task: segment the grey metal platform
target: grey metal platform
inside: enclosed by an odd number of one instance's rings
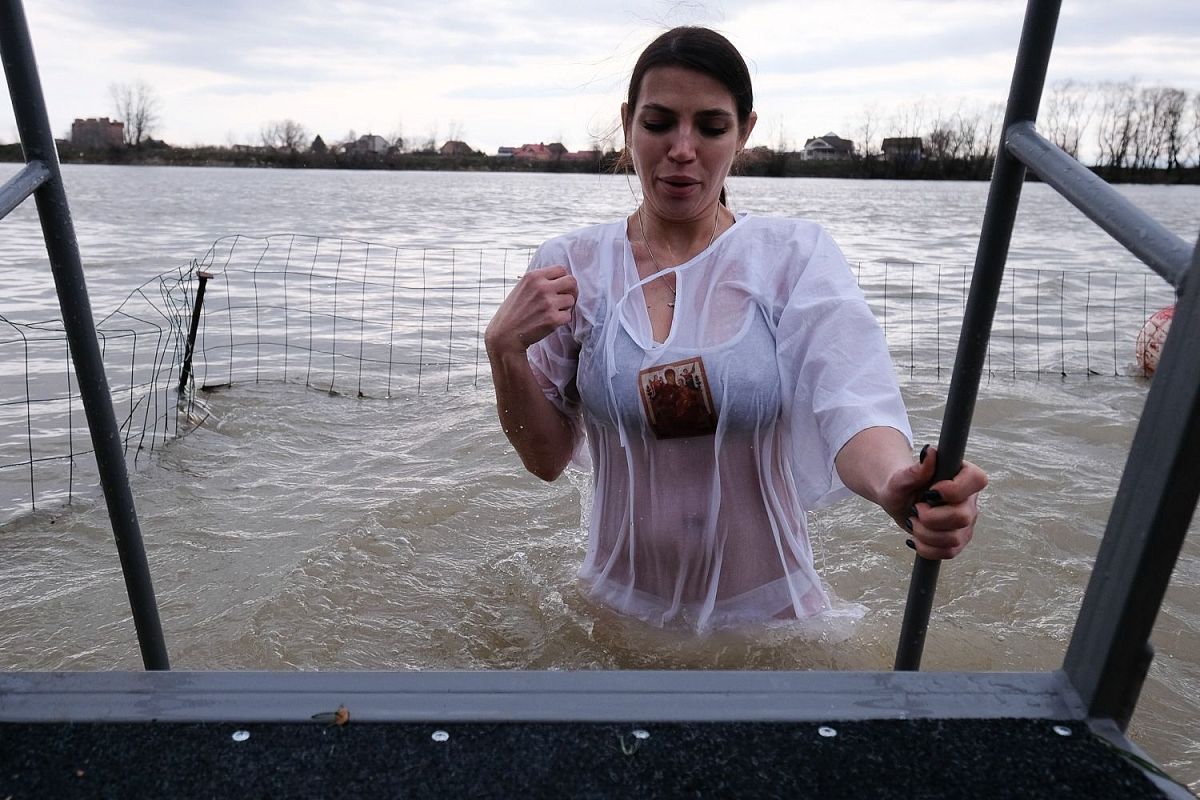
[[[837,798],[1140,798],[1189,797],[1186,791],[1142,769],[1148,761],[1111,722],[1091,721],[1064,673],[626,672],[268,673],[259,672],[13,673],[0,676],[0,796],[12,798],[118,796],[219,797],[223,796],[586,797],[775,796]]]
[[[1064,673],[671,671],[493,672],[149,672],[135,673],[0,673],[0,721],[220,721],[309,722],[313,716],[345,705],[356,722],[407,721],[616,721],[633,719],[661,721],[799,721],[937,718],[1043,718],[1085,720],[1086,710]]]

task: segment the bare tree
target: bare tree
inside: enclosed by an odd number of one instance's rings
[[[1138,169],[1150,169],[1158,165],[1163,154],[1164,146],[1164,115],[1163,110],[1164,100],[1162,87],[1144,87],[1136,94],[1133,117],[1134,121],[1132,143],[1132,166]]]
[[[1092,118],[1094,107],[1092,96],[1092,87],[1087,84],[1068,79],[1058,81],[1051,85],[1050,91],[1043,101],[1040,118],[1048,139],[1053,142],[1072,157],[1078,158],[1081,139]]]
[[[264,126],[260,133],[262,143],[266,147],[296,152],[304,151],[309,136],[303,125],[289,118],[279,121],[273,121]]]
[[[952,120],[944,118],[939,112],[933,121],[925,138],[929,149],[929,156],[933,159],[939,161],[945,161],[954,159],[953,147],[955,140],[955,127]]]
[[[456,141],[463,141],[465,137],[465,125],[459,120],[451,120],[448,125],[447,140]]]
[[[790,137],[782,113],[771,119],[767,138],[772,142],[769,146],[777,153],[784,153],[792,150],[792,142]]]
[[[996,155],[1006,107],[1000,103],[991,103],[981,113],[981,121],[977,128],[977,147],[978,157],[984,161],[990,161]]]
[[[1193,97],[1192,101],[1191,116],[1191,128],[1190,133],[1191,147],[1196,157],[1196,166],[1200,167],[1200,90]]]
[[[957,128],[955,134],[958,144],[958,150],[962,158],[968,161],[975,160],[981,148],[979,138],[983,116],[977,108],[970,111],[964,111],[960,109],[955,118]]]
[[[879,150],[876,141],[879,125],[877,108],[868,108],[862,112],[858,126],[855,130],[862,144],[860,154],[865,159],[872,159]]]
[[[1166,168],[1172,170],[1179,169],[1184,158],[1187,145],[1186,140],[1185,117],[1187,109],[1187,93],[1182,90],[1168,87],[1162,89],[1160,99],[1161,103],[1160,114],[1162,148]]]
[[[927,113],[924,99],[920,99],[907,106],[899,108],[889,119],[890,136],[900,138],[915,138],[922,137],[926,123]]]
[[[1135,136],[1136,126],[1136,85],[1131,81],[1102,83],[1099,87],[1097,143],[1099,147],[1099,163],[1111,167],[1118,167],[1126,165]]]
[[[421,140],[417,148],[417,152],[428,153],[437,153],[438,127],[437,121],[431,123],[429,130],[425,138]]]
[[[398,152],[404,152],[406,148],[406,142],[403,131],[403,124],[402,119],[397,119],[396,126],[387,137]]]
[[[156,130],[160,121],[159,112],[159,101],[155,91],[146,83],[140,80],[133,83],[111,83],[108,90],[113,103],[116,119],[124,124],[124,141],[126,145],[138,146]]]

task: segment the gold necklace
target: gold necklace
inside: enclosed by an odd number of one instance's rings
[[[639,205],[637,211],[640,231],[643,237],[643,242],[658,273],[658,277],[671,292],[673,300],[665,305],[672,309],[675,307],[677,296],[676,288],[666,281],[666,277],[663,273],[663,268],[654,254],[649,242],[644,223],[643,206]],[[709,240],[704,249],[711,245],[715,238],[716,233],[719,226],[720,205],[718,202],[712,232]]]

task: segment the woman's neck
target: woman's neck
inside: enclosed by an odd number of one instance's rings
[[[642,244],[656,269],[662,269],[686,262],[707,248],[718,235],[733,223],[732,213],[718,203],[714,209],[692,220],[679,222],[663,220],[640,206],[629,219],[627,226],[632,241]]]

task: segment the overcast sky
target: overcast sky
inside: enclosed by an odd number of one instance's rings
[[[255,143],[264,124],[289,117],[332,142],[351,132],[443,141],[452,130],[477,149],[493,152],[501,145],[560,140],[572,149],[583,149],[614,126],[629,70],[641,49],[661,30],[677,24],[707,24],[727,35],[748,59],[755,82],[759,126],[753,144],[794,144],[831,130],[852,139],[866,108],[882,121],[919,101],[928,110],[982,107],[1005,99],[1025,4],[1019,0],[884,0],[693,2],[572,2],[568,0],[390,2],[383,0],[25,0],[54,131],[65,136],[74,117],[113,115],[109,84],[143,80],[160,98],[161,124],[154,135],[178,145]],[[1065,0],[1050,79],[1137,79],[1195,91],[1200,89],[1200,2],[1196,0]],[[0,113],[0,140],[16,140],[8,105]]]

